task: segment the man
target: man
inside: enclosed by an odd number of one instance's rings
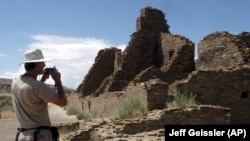
[[[16,135],[16,141],[31,141],[35,140],[40,141],[56,141],[55,137],[53,137],[53,133],[50,131],[55,131],[55,136],[57,129],[52,126],[49,116],[48,109],[48,102],[54,103],[59,106],[67,106],[67,100],[62,84],[61,79],[61,75],[55,67],[52,69],[51,74],[44,73],[45,62],[50,61],[49,59],[45,59],[41,50],[37,49],[35,50],[30,50],[25,53],[25,62],[24,60],[25,73],[13,79],[11,88],[12,96],[12,100],[19,126],[18,131]],[[50,74],[55,83],[57,89],[57,93],[55,90],[44,83]],[[37,76],[42,74],[41,80],[37,80]]]

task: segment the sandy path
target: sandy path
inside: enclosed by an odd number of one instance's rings
[[[18,130],[16,130],[18,126],[17,124],[17,120],[14,118],[10,118],[12,119],[0,119],[0,140],[3,141],[14,141],[16,132]],[[49,104],[49,111],[52,124],[65,123],[77,121],[76,117],[74,116],[69,116],[67,115],[65,110],[62,108],[53,104]]]
[[[49,105],[49,112],[52,124],[64,123],[77,121],[76,116],[69,116],[67,115],[65,110],[63,110],[63,108],[53,104],[49,104],[48,107]]]

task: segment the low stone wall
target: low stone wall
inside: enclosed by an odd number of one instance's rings
[[[82,111],[82,104],[81,100],[80,95],[76,93],[73,93],[67,97],[68,104],[68,108],[69,107],[73,108],[79,111]]]
[[[250,74],[250,68],[245,68],[243,69],[238,69],[230,71],[224,71],[220,70],[216,71],[196,71],[192,73],[188,79],[181,81],[177,81],[169,86],[169,93],[173,93],[178,91],[182,92],[186,92],[188,94],[192,94],[196,96],[196,102],[202,105],[217,105],[230,108],[231,110],[231,124],[249,124],[250,113],[249,111],[250,101],[249,97],[250,93],[250,82],[249,78]]]
[[[10,94],[11,92],[11,86],[12,80],[10,79],[0,78],[0,94]]]
[[[149,111],[155,109],[162,109],[166,107],[167,91],[167,84],[164,83],[159,80],[151,80],[146,83],[139,83],[132,85],[128,86],[125,90],[126,91],[115,92],[111,92],[99,95],[98,97],[88,96],[79,99],[79,95],[75,94],[71,95],[68,99],[69,107],[73,107],[76,109],[93,118],[111,117],[114,118],[119,117],[118,110],[122,105],[122,103],[126,100],[131,97],[135,97],[139,99],[143,103],[147,105]]]
[[[118,92],[112,93],[112,92],[100,95],[97,97],[93,97],[87,96],[82,99],[79,100],[77,94],[74,94],[68,97],[69,101],[68,106],[76,109],[81,112],[82,112],[87,115],[91,118],[95,118],[112,117],[114,118],[119,116],[118,114],[118,110],[121,105],[121,103],[131,94],[127,94],[121,91],[122,92]]]
[[[96,135],[101,140],[122,140],[126,141],[131,140],[157,140],[164,141],[165,134],[164,130],[166,125],[173,125],[177,124],[182,125],[189,125],[187,124],[196,125],[214,125],[218,124],[222,125],[226,125],[230,124],[230,109],[225,107],[209,105],[201,105],[197,106],[193,106],[189,108],[183,109],[168,109],[156,110],[150,111],[146,117],[139,119],[131,119],[123,121],[117,120],[107,119],[103,118],[101,122],[92,121],[95,123],[82,121],[80,124],[82,125],[78,131],[69,134],[62,139],[62,141],[76,141],[84,139],[88,140],[91,139],[91,133]]]
[[[66,133],[75,131],[79,130],[80,126],[79,122],[75,122],[73,123],[63,124],[65,123],[55,125],[58,129],[58,130],[61,134],[65,134]]]

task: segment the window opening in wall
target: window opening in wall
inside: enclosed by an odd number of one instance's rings
[[[169,59],[170,61],[174,53],[174,50],[170,50],[172,51],[169,51]]]
[[[250,92],[242,92],[241,94],[241,98],[248,98],[248,97],[250,93]]]

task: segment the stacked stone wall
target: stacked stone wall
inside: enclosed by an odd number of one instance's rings
[[[120,53],[116,52],[113,73],[103,79],[100,86],[95,91],[99,94],[93,93],[81,99],[82,105],[82,111],[87,113],[94,117],[108,117],[112,116],[117,117],[117,111],[115,111],[126,97],[132,95],[138,95],[147,105],[149,110],[162,109],[167,103],[172,102],[174,96],[179,92],[191,93],[195,95],[198,104],[205,105],[218,105],[230,109],[231,114],[230,123],[234,124],[241,123],[249,123],[249,119],[250,115],[246,107],[250,107],[249,100],[249,80],[250,34],[246,32],[237,35],[233,35],[227,32],[215,32],[205,37],[198,45],[199,57],[195,63],[194,58],[194,43],[183,36],[170,34],[168,30],[168,26],[164,20],[163,13],[151,8],[146,8],[141,10],[141,15],[137,21],[137,31],[131,35],[131,40],[123,52]],[[207,123],[213,123],[210,119]],[[90,76],[88,79],[92,79]]]
[[[160,62],[159,57],[160,43],[159,39],[162,33],[169,33],[168,29],[169,27],[166,22],[164,15],[160,10],[149,7],[145,7],[147,8],[142,9],[141,14],[137,23],[138,27],[136,32],[131,35],[131,40],[125,50],[121,53],[116,53],[115,58],[116,59],[110,60],[113,63],[114,67],[110,67],[115,70],[106,69],[111,71],[103,75],[104,72],[99,72],[99,74],[95,73],[98,69],[103,71],[105,67],[104,65],[101,69],[99,66],[97,70],[97,64],[100,64],[101,67],[104,63],[97,59],[94,61],[100,61],[95,63],[91,69],[77,89],[78,92],[82,92],[82,96],[87,96],[93,94],[97,95],[102,94],[108,92],[123,91],[130,82],[135,78],[138,73],[151,66],[159,66]],[[99,81],[93,81],[97,79]],[[101,76],[102,77],[96,77]]]
[[[7,79],[1,78],[0,81],[0,94],[10,94],[11,92],[11,84],[12,80],[11,79]]]
[[[180,91],[181,93],[185,93],[192,94],[196,96],[196,101],[200,104],[220,105],[221,106],[231,108],[231,123],[234,124],[242,123],[240,124],[249,123],[249,119],[250,115],[248,107],[250,106],[250,98],[249,100],[250,92],[250,71],[249,67],[244,69],[237,70],[231,71],[199,71],[195,73],[192,73],[189,79],[181,81],[174,83],[169,86],[169,91],[174,89]]]
[[[126,91],[115,92],[111,92],[100,95],[97,97],[88,96],[80,99],[80,101],[77,93],[73,94],[68,98],[69,100],[69,107],[74,107],[78,110],[93,118],[100,117],[119,117],[119,115],[118,111],[124,101],[131,97],[135,97],[139,99],[142,103],[146,104],[148,108],[148,110],[158,109],[162,109],[166,107],[167,89],[167,84],[157,79],[155,80],[150,80],[149,82],[143,83],[137,83],[133,85],[129,85],[125,90]]]
[[[110,75],[115,71],[115,66],[116,68],[117,63],[114,63],[120,58],[116,56],[122,51],[120,49],[114,48],[108,48],[99,51],[96,58],[95,57],[95,62],[89,72],[85,77],[83,81],[78,87],[76,90],[78,92],[82,93],[82,96],[87,96],[92,94],[96,92],[97,90],[101,85],[104,79]]]
[[[223,70],[234,67],[237,67],[243,64],[249,64],[250,52],[249,44],[247,38],[248,36],[244,34],[245,35],[244,37],[241,33],[239,37],[238,35],[233,35],[229,33],[224,31],[225,32],[215,32],[204,37],[204,38],[198,45],[198,49],[199,57],[197,63],[197,70],[217,70],[221,69]]]
[[[148,30],[152,32],[165,32],[169,33],[169,26],[167,25],[166,24],[165,16],[163,12],[157,9],[151,7],[147,7],[142,9],[141,8],[140,14],[141,16],[137,18],[136,27],[137,31],[144,30]]]
[[[162,109],[166,107],[166,100],[168,95],[167,90],[168,88],[168,84],[163,82],[158,79],[151,79],[146,83],[147,91],[146,95],[147,99],[148,110],[158,109]]]
[[[66,106],[72,108],[73,108],[81,112],[83,111],[83,108],[81,96],[77,93],[73,92],[75,93],[70,94],[67,98],[68,105]]]
[[[188,39],[178,35],[164,34],[162,34],[161,39],[161,46],[163,57],[163,64],[161,68],[161,70],[163,73],[161,78],[164,82],[171,83],[177,80],[180,80],[185,78],[189,75],[188,74],[195,70],[194,53],[194,43]]]
[[[198,106],[193,106],[189,108],[185,109],[168,109],[156,110],[150,111],[146,117],[139,119],[132,119],[124,121],[117,120],[113,119],[113,120],[103,118],[103,121],[97,120],[90,122],[85,122],[87,121],[80,122],[80,127],[77,131],[69,133],[61,139],[66,141],[91,140],[91,132],[96,134],[100,140],[158,140],[162,141],[165,140],[165,124],[167,128],[169,124],[170,125],[183,125],[187,124],[194,125],[204,125],[208,124],[213,125],[213,124],[218,125],[226,125],[230,124],[230,109],[219,106],[207,105],[200,105]]]

